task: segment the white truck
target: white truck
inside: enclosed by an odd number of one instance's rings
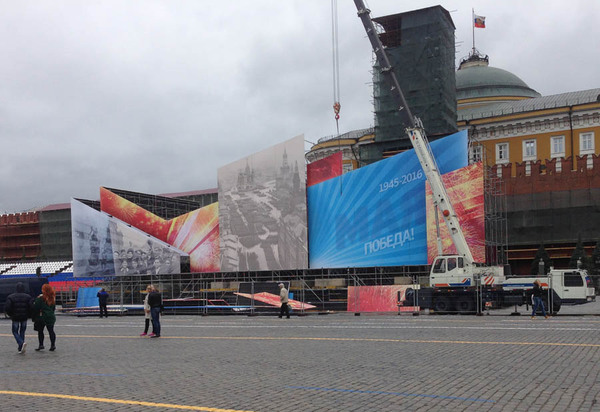
[[[388,82],[391,94],[397,103],[399,115],[407,126],[406,132],[413,146],[432,191],[435,210],[440,211],[457,251],[457,255],[442,255],[435,258],[430,273],[430,287],[407,290],[406,297],[406,305],[435,309],[436,312],[480,313],[485,308],[527,303],[535,278],[527,277],[506,277],[504,266],[485,266],[476,264],[462,230],[457,216],[451,203],[420,121],[413,116],[407,104],[388,57],[363,0],[354,0],[358,13],[379,63],[381,72]],[[557,312],[563,303],[584,303],[595,299],[594,289],[586,272],[580,269],[566,270],[551,269],[548,277],[539,278],[548,291],[546,305],[552,305],[552,312]]]
[[[516,305],[531,304],[531,293],[534,281],[538,279],[547,293],[543,299],[546,307],[552,313],[557,313],[563,305],[581,304],[595,301],[595,291],[588,273],[581,269],[558,269],[550,268],[548,275],[536,276],[506,276],[502,267],[466,266],[461,256],[453,255],[437,256],[430,270],[430,287],[407,291],[405,305],[416,305],[434,310],[439,313],[481,313],[486,307],[496,308]]]

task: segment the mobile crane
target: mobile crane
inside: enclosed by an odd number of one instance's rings
[[[505,278],[504,266],[486,266],[476,264],[446,190],[420,120],[413,116],[401,90],[398,80],[370,16],[370,11],[365,5],[363,0],[354,0],[357,10],[380,66],[381,72],[386,79],[402,120],[407,127],[406,131],[432,190],[435,210],[440,210],[457,252],[457,255],[442,255],[436,257],[431,267],[429,288],[418,288],[419,306],[433,309],[438,312],[480,313],[485,306],[503,306],[526,303],[528,297],[526,292],[531,289],[536,278]],[[548,290],[547,307],[549,303],[553,312],[557,312],[563,300],[567,301],[565,293],[570,292],[573,303],[584,303],[595,299],[594,289],[590,287],[591,282],[585,271],[579,269],[564,271],[552,269],[548,277],[537,277]],[[416,292],[409,290],[406,294],[409,305],[415,305]],[[564,280],[568,278],[574,286],[565,286]]]

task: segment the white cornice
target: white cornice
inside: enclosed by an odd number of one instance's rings
[[[520,137],[531,136],[542,133],[552,133],[563,134],[570,131],[571,127],[568,114],[560,114],[541,116],[534,116],[523,119],[512,119],[476,125],[470,125],[462,127],[461,129],[468,129],[471,136],[480,141],[502,139],[514,137]],[[600,111],[595,110],[575,112],[572,116],[572,124],[573,130],[583,129],[600,126]]]

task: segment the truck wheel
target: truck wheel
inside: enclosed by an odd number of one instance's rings
[[[556,302],[553,306],[552,310],[552,314],[554,315],[558,313],[561,307],[561,304],[556,304]]]
[[[447,313],[449,312],[451,307],[450,302],[450,300],[446,297],[439,297],[435,299],[434,307],[434,311],[437,313]]]
[[[456,304],[457,310],[462,314],[470,314],[474,312],[475,304],[472,298],[470,297],[464,296],[458,298]]]

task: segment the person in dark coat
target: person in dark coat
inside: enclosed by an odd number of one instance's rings
[[[25,293],[25,288],[23,283],[19,282],[16,286],[16,292],[9,295],[7,298],[5,305],[5,313],[12,318],[12,332],[18,345],[18,352],[24,354],[26,350],[25,334],[27,326],[27,321],[30,316],[32,304],[32,298],[29,294]]]
[[[106,318],[108,317],[107,304],[109,295],[103,287],[97,294],[99,301],[100,318],[104,317],[103,316],[103,314]]]
[[[161,335],[160,314],[163,309],[162,297],[159,291],[152,285],[152,292],[149,293],[148,298],[148,304],[150,307],[150,312],[152,321],[153,329],[153,333],[149,334],[151,338],[159,338]]]
[[[44,332],[43,334],[44,326],[48,331],[51,344],[50,351],[56,351],[55,341],[56,343],[56,335],[54,331],[54,326],[56,321],[55,308],[56,305],[55,292],[50,284],[44,284],[42,288],[42,294],[37,297],[34,302],[33,307],[36,317],[41,318],[42,323],[40,328],[38,331],[38,335],[39,347],[35,349],[37,351],[44,350]]]

